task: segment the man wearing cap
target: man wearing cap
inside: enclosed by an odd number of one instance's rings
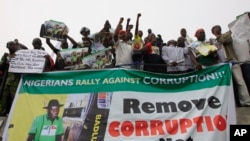
[[[196,67],[196,69],[200,70],[201,69],[204,67],[207,67],[218,63],[217,48],[213,45],[211,45],[209,41],[208,43],[206,40],[206,35],[204,29],[200,28],[201,29],[197,29],[195,33],[195,36],[197,39],[198,40],[193,42],[188,46],[192,52],[191,54],[190,52],[190,56]]]
[[[133,50],[132,45],[127,42],[127,34],[125,30],[122,30],[122,24],[124,19],[121,17],[117,26],[116,27],[114,34],[114,38],[115,44],[113,48],[114,51],[115,49],[115,65],[116,67],[120,67],[131,68],[132,62],[133,64],[132,58]]]
[[[50,100],[47,107],[42,107],[47,110],[47,114],[44,114],[36,117],[33,122],[30,130],[28,134],[28,137],[26,141],[62,141],[62,136],[64,133],[63,125],[63,121],[61,117],[58,116],[60,107],[64,106],[62,105],[64,104],[59,104],[59,101],[55,99],[51,99],[53,100]]]

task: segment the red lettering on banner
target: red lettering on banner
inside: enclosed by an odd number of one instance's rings
[[[165,134],[163,128],[163,122],[159,120],[152,120],[154,121],[150,121],[151,129],[151,135],[164,135]]]
[[[180,119],[180,127],[181,133],[187,133],[187,128],[190,128],[192,125],[192,121],[189,119]]]
[[[206,116],[200,116],[189,119],[188,118],[168,120],[163,121],[159,120],[151,120],[147,121],[143,120],[133,121],[135,122],[129,121],[120,122],[118,121],[114,121],[109,124],[108,129],[110,136],[115,137],[123,136],[128,137],[135,135],[133,136],[149,136],[170,135],[174,135],[178,133],[182,134],[186,134],[187,133],[195,127],[196,132],[212,132],[216,130],[222,131],[226,130],[226,124],[227,124],[226,120],[223,116],[219,115],[214,116],[216,117]]]
[[[213,127],[211,118],[209,116],[205,116],[205,120],[207,124],[207,130],[209,131],[213,131],[215,129]]]
[[[120,127],[120,122],[118,121],[112,121],[114,122],[110,123],[109,128],[109,134],[114,137],[116,137],[120,136],[119,125]]]
[[[196,123],[196,128],[197,132],[203,132],[203,130],[202,125],[204,121],[203,122],[203,117],[201,116],[199,117],[197,117],[193,119],[194,123]]]
[[[147,121],[136,121],[136,136],[140,136],[144,135],[145,136],[149,136],[149,133],[147,129],[148,129],[148,125]]]
[[[169,134],[172,135],[176,134],[178,131],[178,120],[167,120],[165,121],[166,127],[166,129]]]
[[[222,131],[226,129],[226,121],[222,116],[218,115],[216,117],[215,115],[214,121],[215,125],[218,130]]]
[[[128,121],[125,121],[122,125],[121,132],[122,132],[124,136],[131,136],[132,135],[134,131],[134,127],[132,122]]]

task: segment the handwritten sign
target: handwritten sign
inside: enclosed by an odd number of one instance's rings
[[[33,50],[20,50],[16,52],[14,57],[12,57],[10,61],[9,72],[20,73],[42,73],[45,65],[45,55],[48,55],[46,51],[41,50],[37,50],[35,49]]]

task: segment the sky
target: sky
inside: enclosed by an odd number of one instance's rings
[[[221,25],[223,31],[228,30],[228,24],[232,22],[239,15],[249,10],[250,0],[69,0],[0,0],[0,14],[1,20],[0,25],[0,56],[7,52],[6,43],[15,39],[27,46],[29,49],[33,49],[32,44],[32,40],[39,36],[41,24],[48,20],[54,20],[63,22],[69,27],[69,35],[79,43],[81,40],[80,29],[85,26],[89,28],[92,33],[98,32],[103,26],[106,20],[110,21],[112,28],[115,28],[121,16],[125,19],[123,25],[125,27],[127,18],[131,19],[130,23],[135,25],[136,15],[141,12],[139,29],[143,31],[145,37],[149,28],[156,34],[160,34],[165,42],[171,39],[176,39],[180,34],[179,32],[181,28],[186,28],[189,36],[195,40],[194,34],[197,28],[204,28],[206,33],[207,39],[215,37],[211,33],[211,27],[214,25]],[[53,51],[46,45],[44,38],[41,38],[46,51],[50,53]],[[132,31],[134,34],[134,29]]]

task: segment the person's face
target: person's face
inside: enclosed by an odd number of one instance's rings
[[[151,33],[153,34],[150,34],[149,39],[150,42],[155,42],[156,40],[156,38],[155,34]]]
[[[13,42],[12,42],[8,44],[8,48],[10,53],[14,53],[17,49],[17,47],[15,43]]]
[[[140,30],[139,32],[138,30],[138,34],[141,38],[143,36],[143,32]]]
[[[126,32],[120,32],[119,34],[119,38],[122,40],[126,41],[127,40],[127,36]]]
[[[112,27],[111,26],[109,22],[110,21],[106,21],[104,27],[108,29]]]
[[[205,32],[203,31],[201,31],[197,33],[197,37],[198,41],[205,41]]]
[[[86,37],[90,35],[90,31],[84,31],[80,34],[82,34],[82,36]]]
[[[54,119],[54,118],[58,117],[59,111],[59,107],[57,106],[52,106],[49,110],[49,112],[50,118]]]
[[[101,56],[97,56],[96,58],[97,60],[101,60]]]
[[[213,30],[212,34],[213,32],[213,35],[217,36],[215,35],[220,35],[221,33],[221,31],[219,27],[215,27]]]
[[[150,29],[148,29],[148,34],[151,34],[152,32],[152,30]]]
[[[106,47],[112,46],[114,44],[112,38],[107,37],[106,36],[103,40],[102,44]]]
[[[181,32],[180,32],[182,37],[186,37],[186,30],[182,29]]]
[[[42,45],[43,44],[39,41],[35,41],[33,44],[34,49],[40,49]]]
[[[185,38],[183,37],[179,37],[181,38],[178,38],[177,42],[177,46],[180,47],[185,47]]]

